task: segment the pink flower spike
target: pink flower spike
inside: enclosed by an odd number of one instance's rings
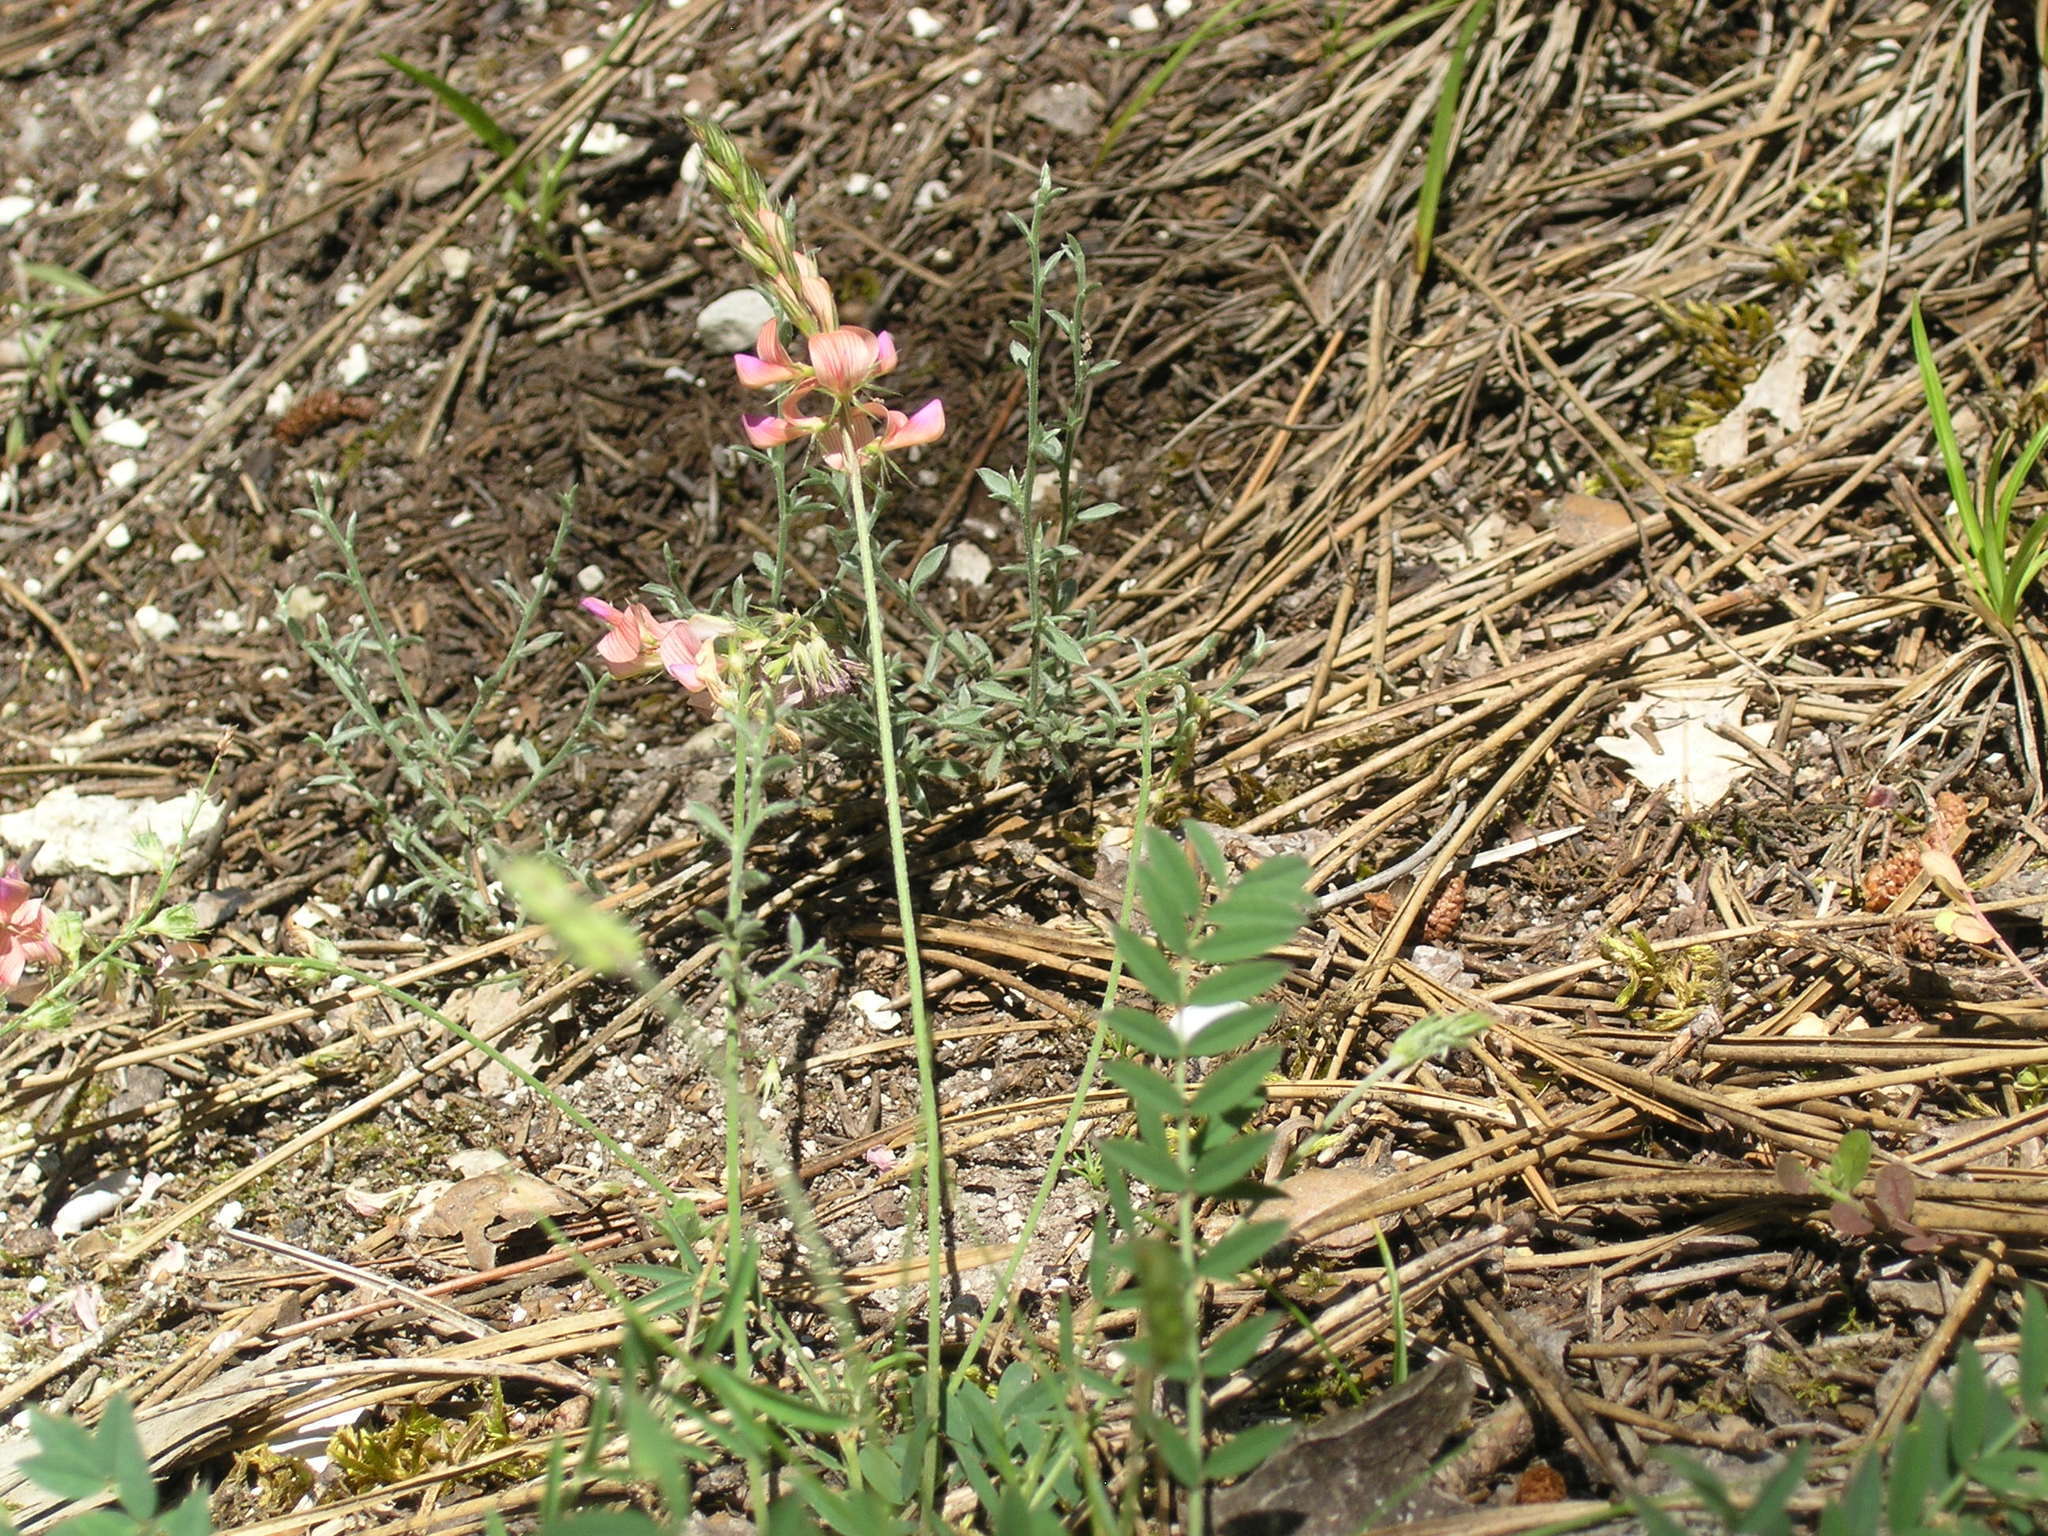
[[[897,364],[897,357],[891,334],[886,330],[875,335],[877,360],[874,370],[875,375],[885,374],[894,370]]]
[[[658,653],[664,631],[644,604],[629,604],[625,610],[616,609],[596,597],[587,597],[580,602],[583,609],[609,626],[609,632],[598,641],[597,652],[612,677],[624,679],[658,669],[662,664]]]
[[[667,624],[660,645],[661,663],[672,678],[693,693],[707,690],[716,671],[717,660],[713,641],[732,632],[731,622],[700,614]]]
[[[736,353],[733,359],[740,381],[748,388],[769,389],[801,377],[803,371],[780,342],[777,323],[772,319],[764,323],[757,339],[756,353]]]
[[[945,428],[943,401],[935,398],[915,412],[908,415],[895,410],[886,411],[883,431],[876,445],[877,452],[891,452],[936,441],[942,436]]]
[[[30,895],[30,888],[11,865],[0,877],[0,991],[15,987],[30,964],[50,965],[61,960],[63,952],[50,936],[49,917],[43,901]]]

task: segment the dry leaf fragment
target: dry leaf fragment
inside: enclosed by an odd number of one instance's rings
[[[1621,709],[1609,722],[1615,734],[1598,738],[1595,745],[1628,764],[1632,776],[1647,789],[1666,792],[1683,815],[1709,809],[1754,768],[1751,758],[1730,735],[1735,734],[1761,745],[1768,741],[1769,725],[1743,721],[1746,697],[1742,690],[1711,682],[1697,685],[1673,684],[1651,690]]]
[[[1606,543],[1621,535],[1633,533],[1636,526],[1633,516],[1622,502],[1570,491],[1560,497],[1551,515],[1551,532],[1558,542],[1574,548],[1582,548]]]
[[[544,1218],[558,1216],[583,1209],[583,1202],[548,1182],[517,1170],[500,1170],[463,1179],[439,1193],[418,1217],[415,1234],[431,1238],[461,1237],[468,1260],[479,1272],[495,1266],[497,1246]]]
[[[1306,1168],[1299,1171],[1280,1183],[1282,1197],[1261,1207],[1262,1219],[1285,1219],[1291,1236],[1342,1204],[1364,1201],[1382,1181],[1361,1168]],[[1351,1224],[1314,1239],[1310,1246],[1319,1253],[1347,1259],[1375,1244],[1378,1226],[1374,1221]]]

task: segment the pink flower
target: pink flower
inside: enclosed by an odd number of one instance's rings
[[[756,353],[737,353],[733,358],[741,383],[750,388],[767,389],[795,381],[804,376],[804,370],[784,348],[779,339],[777,322],[771,319],[762,326],[756,345]]]
[[[662,667],[690,694],[692,704],[707,715],[728,695],[720,673],[715,641],[734,632],[733,623],[701,613],[686,619],[667,622],[658,648]]]
[[[877,334],[856,326],[840,326],[810,337],[807,345],[816,385],[840,401],[849,401],[874,380],[896,367],[896,355],[889,332]]]
[[[15,987],[30,964],[50,965],[61,960],[63,953],[51,936],[48,913],[42,900],[30,896],[30,888],[13,865],[0,874],[0,990]]]
[[[609,632],[597,643],[598,654],[612,677],[624,679],[660,669],[663,665],[660,650],[666,626],[655,620],[645,604],[630,604],[622,611],[594,597],[587,597],[579,606],[609,626]]]
[[[887,453],[936,441],[942,436],[945,426],[943,402],[936,398],[909,415],[892,409],[886,411],[884,430],[874,446],[874,451]]]
[[[766,449],[795,442],[822,428],[824,424],[821,418],[800,418],[793,420],[780,413],[762,416],[746,415],[742,417],[743,429],[750,443],[757,448]]]
[[[855,451],[861,457],[872,457],[935,441],[943,434],[945,424],[943,403],[936,398],[910,415],[886,408],[875,402],[866,402],[847,420],[847,432],[852,438]],[[828,467],[838,471],[846,470],[846,456],[837,445],[841,440],[836,436],[831,441],[836,445],[824,456]],[[882,432],[877,436],[869,418],[883,422]]]

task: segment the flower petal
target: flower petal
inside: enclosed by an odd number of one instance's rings
[[[894,410],[887,411],[884,427],[877,451],[889,452],[937,441],[946,429],[942,400],[934,399],[909,416]]]

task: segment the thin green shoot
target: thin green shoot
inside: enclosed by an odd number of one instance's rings
[[[1994,625],[2008,634],[2015,628],[2025,596],[2048,567],[2048,517],[2035,516],[2013,542],[2013,512],[2020,492],[2048,444],[2048,424],[2035,433],[2011,468],[2005,467],[2015,439],[2013,432],[2002,432],[1992,444],[1974,483],[1961,450],[1918,301],[1910,315],[1914,352],[1954,506],[1954,521],[1944,527],[1949,546],[1944,552]]]
[[[1459,27],[1441,86],[1426,155],[1424,178],[1418,200],[1414,264],[1418,275],[1427,273],[1444,184],[1456,145],[1456,124],[1461,93],[1470,50],[1492,9],[1492,0],[1477,0]]]

